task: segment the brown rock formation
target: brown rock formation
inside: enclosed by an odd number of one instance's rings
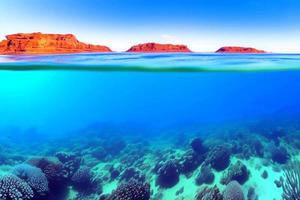
[[[254,48],[249,47],[245,47],[229,46],[225,46],[227,47],[223,47],[217,50],[216,53],[266,53],[265,51],[256,49]]]
[[[112,52],[109,48],[105,46],[87,44],[78,41],[74,35],[70,34],[53,34],[31,33],[28,34],[20,33],[18,34],[6,35],[6,40],[0,41],[0,54],[52,54],[71,53],[94,52]]]
[[[144,43],[146,44],[141,44],[133,46],[126,52],[144,52],[148,53],[163,52],[191,52],[191,50],[185,45],[179,45],[167,44],[149,43]]]

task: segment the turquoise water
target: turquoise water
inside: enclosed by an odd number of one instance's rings
[[[263,137],[265,152],[269,149],[268,144],[274,141],[268,134],[279,127],[284,129],[287,135],[298,131],[300,115],[300,54],[278,54],[246,55],[232,54],[228,55],[214,54],[144,54],[112,53],[107,54],[42,55],[44,56],[0,56],[0,124],[2,153],[7,159],[0,159],[0,163],[5,169],[26,161],[33,156],[54,156],[56,152],[64,151],[78,155],[86,159],[86,164],[98,173],[99,165],[117,163],[121,158],[135,155],[128,146],[146,142],[150,152],[138,156],[145,162],[151,162],[150,168],[161,159],[166,162],[167,158],[157,157],[153,150],[160,146],[156,151],[172,151],[166,154],[179,156],[190,148],[189,141],[196,136],[209,143],[212,139],[231,144],[236,137],[231,135],[241,132],[248,137]],[[282,167],[286,164],[278,164],[269,157],[261,157],[251,154],[249,159],[232,152],[232,160],[240,159],[246,163],[252,159],[270,160],[271,164],[264,166],[270,175],[269,181],[264,182],[258,181],[252,167],[247,165],[253,176],[242,186],[246,197],[249,188],[262,184],[261,188],[273,188],[277,191],[270,195],[258,189],[259,199],[281,199],[282,189],[275,187],[274,180],[281,175],[270,171],[273,166]],[[111,138],[120,138],[127,144],[128,149],[117,155],[111,155],[102,160],[98,158],[91,159],[91,151],[107,141],[111,142]],[[130,163],[129,165],[138,169],[145,174],[153,190],[151,198],[168,200],[175,198],[170,191],[162,190],[162,197],[158,197],[155,181],[156,174],[146,167]],[[298,146],[290,143],[289,136],[280,137],[280,144],[289,150],[290,159],[298,156]],[[101,182],[105,193],[111,193],[122,180],[117,178],[115,182],[106,180],[102,177]],[[186,181],[180,180],[175,187],[196,187],[191,176]],[[196,191],[186,191],[181,194],[184,199],[193,199]],[[105,149],[108,155],[116,146]],[[181,134],[185,135],[184,139],[175,142]],[[243,144],[249,144],[242,138],[238,141]],[[273,145],[278,146],[277,136]],[[99,144],[93,144],[100,139]],[[193,185],[183,185],[188,183]]]
[[[33,126],[41,127],[45,132],[50,131],[59,132],[63,130],[69,131],[83,127],[90,123],[101,121],[117,123],[139,123],[151,126],[168,125],[182,123],[196,123],[229,120],[241,120],[257,116],[267,115],[282,110],[293,108],[293,112],[299,109],[299,97],[300,55],[228,55],[202,54],[113,54],[93,54],[34,56],[0,56],[0,68],[4,69],[0,74],[1,110],[7,113],[0,122],[2,126],[15,124],[22,127]],[[9,69],[22,71],[10,71]],[[59,112],[63,111],[63,115]]]

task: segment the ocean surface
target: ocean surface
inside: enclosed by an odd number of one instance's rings
[[[144,196],[137,199],[170,200],[203,200],[199,191],[206,187],[211,190],[215,184],[220,194],[226,196],[229,185],[234,180],[239,182],[237,187],[243,191],[245,199],[253,200],[290,199],[294,198],[284,198],[286,181],[285,170],[299,158],[300,140],[300,55],[296,54],[160,54],[105,53],[101,54],[45,55],[0,55],[0,172],[11,177],[16,166],[25,165],[25,172],[31,165],[42,170],[48,180],[49,189],[42,194],[29,184],[34,192],[34,197],[23,195],[22,199],[112,199],[122,192],[122,188],[131,184],[140,189],[136,184],[143,184]],[[81,160],[76,169],[89,168],[91,177],[98,183],[90,182],[96,188],[92,191],[86,191],[86,182],[80,182],[81,178],[75,181],[71,172],[63,183],[49,178],[46,170],[39,164],[41,159],[47,160],[64,166],[66,159],[72,157]],[[222,161],[212,160],[214,153],[223,156],[229,155],[229,164],[221,169],[213,165]],[[205,166],[215,176],[212,182],[198,182]],[[239,178],[229,175],[234,170],[239,167],[241,174]],[[57,190],[62,188],[67,191],[61,195],[56,197]],[[0,177],[0,195],[4,193],[2,188]],[[125,200],[137,200],[132,196]],[[129,177],[135,178],[135,184]],[[242,170],[241,164],[247,170]]]

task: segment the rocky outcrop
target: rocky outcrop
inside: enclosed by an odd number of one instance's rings
[[[218,53],[266,53],[265,51],[256,49],[254,48],[249,47],[245,47],[229,46],[225,46],[227,47],[222,47],[215,52]]]
[[[0,41],[0,54],[52,54],[71,53],[94,52],[112,52],[108,47],[99,45],[86,44],[77,40],[75,36],[71,34],[44,34],[39,32],[37,33],[31,33],[27,34],[23,33],[8,35],[6,36],[6,40]]]
[[[131,47],[127,52],[143,52],[147,53],[166,52],[191,52],[191,50],[185,45],[164,44],[153,43],[147,43],[143,44],[139,44]]]

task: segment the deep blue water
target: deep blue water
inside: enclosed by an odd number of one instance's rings
[[[177,127],[181,128],[197,124],[256,119],[264,117],[298,112],[300,107],[300,55],[271,54],[267,55],[228,55],[206,54],[87,54],[36,56],[0,56],[0,63],[0,94],[0,128],[5,129],[15,127],[23,129],[34,127],[42,133],[48,133],[52,135],[75,131],[95,122],[104,123],[110,123],[126,127],[127,126],[146,127],[154,131],[166,127]],[[118,70],[110,72],[106,70],[117,67]],[[77,70],[72,70],[75,66]]]

